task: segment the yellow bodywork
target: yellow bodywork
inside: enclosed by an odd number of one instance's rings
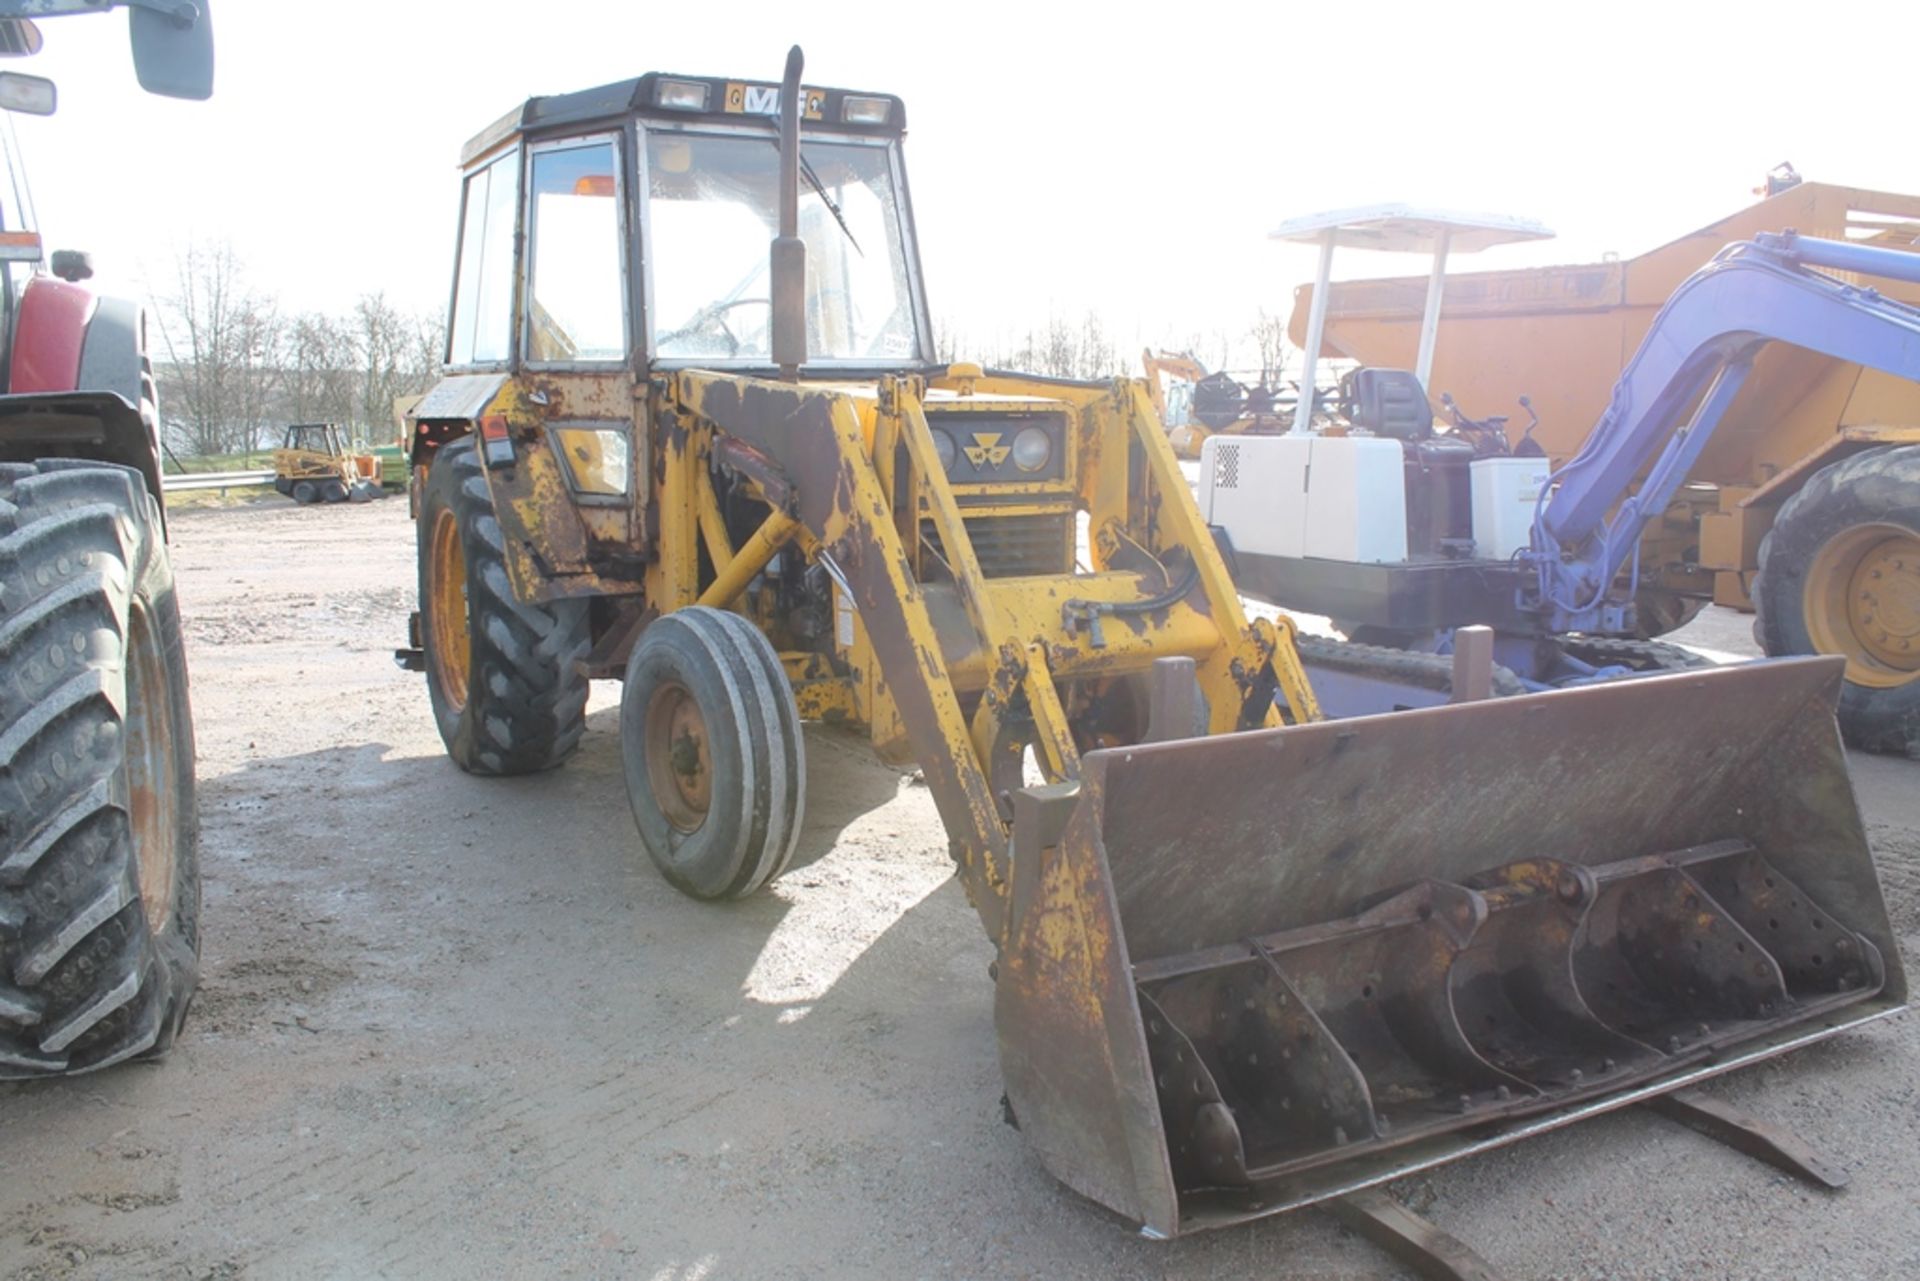
[[[791,383],[705,372],[663,375],[636,389],[614,376],[561,374],[505,381],[480,419],[503,419],[516,443],[516,468],[489,474],[515,592],[526,600],[626,593],[633,623],[609,634],[627,640],[651,617],[693,604],[735,609],[778,633],[748,588],[774,556],[795,551],[834,577],[834,631],[830,653],[782,652],[803,715],[864,728],[882,758],[924,765],[956,841],[977,906],[998,920],[1012,813],[991,785],[996,755],[1026,747],[1050,783],[1074,782],[1081,752],[1107,743],[1076,731],[1074,710],[1118,682],[1143,681],[1158,658],[1191,658],[1211,734],[1283,723],[1269,695],[1277,688],[1291,720],[1318,720],[1319,710],[1291,642],[1291,623],[1248,619],[1218,551],[1196,512],[1145,385],[1136,381],[1066,385],[953,367],[940,377],[891,377],[868,383]],[[1065,464],[1059,479],[1027,483],[947,484],[925,413],[930,404],[957,423],[970,414],[1039,409],[1066,415]],[[1057,516],[1079,531],[1054,573],[991,578],[982,570],[968,523],[1032,515]],[[558,451],[579,446],[582,423],[631,432],[631,458],[652,461],[634,499],[594,506],[571,486]],[[714,495],[714,468],[725,466],[768,511],[756,530],[735,547]],[[1076,626],[1089,607],[1138,605],[1190,578],[1188,589],[1155,609]],[[596,553],[614,545],[648,552],[625,577]],[[995,462],[1007,444],[983,429],[964,446]],[[611,648],[595,671],[617,667]]]
[[[1680,283],[1731,242],[1789,229],[1808,235],[1908,250],[1920,243],[1920,197],[1805,182],[1646,253],[1624,261],[1448,275],[1429,391],[1437,412],[1446,392],[1470,415],[1512,414],[1519,395],[1529,396],[1542,424],[1534,435],[1557,465],[1574,455],[1604,411],[1615,382],[1661,308]],[[1765,351],[1688,478],[1695,484],[1644,536],[1641,564],[1663,587],[1747,609],[1759,544],[1778,509],[1812,470],[1874,444],[1912,442],[1920,432],[1920,384],[1776,344]],[[1425,276],[1339,282],[1329,291],[1324,353],[1378,366],[1413,368],[1427,281]],[[1298,289],[1288,331],[1296,344],[1303,339],[1312,287]],[[1874,280],[1874,287],[1905,302],[1920,303],[1920,285]],[[1719,529],[1710,535],[1700,519],[1711,512]]]

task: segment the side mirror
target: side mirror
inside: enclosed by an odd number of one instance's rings
[[[0,109],[41,116],[49,116],[55,112],[57,104],[57,91],[54,82],[45,78],[12,71],[0,72]]]
[[[212,96],[214,51],[208,0],[178,0],[167,12],[137,4],[129,6],[130,36],[138,83],[148,92],[171,97],[204,100]]]
[[[43,39],[37,24],[25,18],[0,19],[0,56],[21,57],[35,55],[42,51]]]

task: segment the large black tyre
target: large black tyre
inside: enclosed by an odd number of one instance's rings
[[[1752,594],[1756,608],[1755,637],[1769,656],[1836,652],[1847,658],[1847,674],[1837,712],[1847,742],[1865,750],[1920,756],[1920,447],[1883,446],[1858,453],[1817,471],[1782,507],[1759,549],[1759,572]]]
[[[527,774],[557,767],[577,748],[585,727],[588,681],[578,666],[591,645],[588,610],[584,600],[529,604],[517,600],[507,574],[503,537],[471,438],[448,443],[435,454],[425,485],[417,526],[420,612],[430,699],[436,723],[450,757],[469,773],[494,776]]]
[[[650,623],[628,659],[621,708],[623,771],[641,843],[669,883],[701,900],[739,898],[758,891],[788,867],[803,822],[805,758],[797,706],[776,652],[760,632],[738,614],[690,606]]]
[[[179,613],[157,506],[135,470],[89,462],[49,460],[33,464],[0,464],[0,1077],[20,1077],[89,1071],[172,1046],[197,982],[200,896],[192,728]]]
[[[337,479],[328,479],[321,484],[320,497],[325,503],[332,504],[348,502],[349,494],[348,489],[345,483]]]
[[[312,480],[300,480],[292,482],[289,493],[295,502],[302,505],[310,505],[319,501],[319,488]]]

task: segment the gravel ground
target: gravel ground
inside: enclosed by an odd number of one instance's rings
[[[841,734],[810,729],[808,819],[796,869],[757,901],[717,908],[682,899],[636,851],[619,774],[616,686],[598,688],[583,750],[560,772],[492,783],[463,775],[442,757],[421,680],[391,666],[413,595],[412,538],[403,502],[319,509],[270,503],[179,511],[173,529],[195,681],[206,882],[204,987],[188,1032],[169,1061],[72,1080],[0,1087],[0,1277],[922,1277],[1403,1277],[1396,1264],[1314,1211],[1171,1243],[1149,1243],[1053,1183],[1000,1114],[985,940],[954,881],[929,793]],[[1710,1087],[1822,1145],[1855,1175],[1847,1192],[1826,1196],[1647,1113],[1619,1113],[1398,1184],[1400,1195],[1514,1277],[1875,1277],[1920,1275],[1919,1020],[1885,1021]],[[1859,756],[1853,768],[1899,928],[1911,948],[1920,920],[1920,764]],[[1711,610],[1681,638],[1723,656],[1751,653],[1746,618]]]

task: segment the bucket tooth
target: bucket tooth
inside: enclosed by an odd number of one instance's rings
[[[1461,886],[1425,881],[1349,921],[1328,938],[1295,943],[1282,936],[1263,941],[1273,959],[1354,1062],[1371,1090],[1379,1132],[1385,1138],[1435,1120],[1456,1120],[1462,1096],[1506,1099],[1535,1093],[1526,1082],[1489,1062],[1473,1047],[1456,1017],[1449,991],[1449,975],[1457,957],[1487,918],[1487,905],[1482,895]]]
[[[1457,959],[1450,980],[1456,1016],[1479,1054],[1497,1067],[1551,1093],[1578,1090],[1658,1061],[1658,1051],[1605,1025],[1582,998],[1572,971],[1573,944],[1598,891],[1590,870],[1547,858],[1511,864],[1472,882],[1489,904],[1489,917]]]
[[[1169,1156],[1175,1177],[1183,1187],[1246,1185],[1249,1181],[1242,1133],[1232,1110],[1227,1107],[1208,1063],[1196,1044],[1144,990],[1138,995],[1145,1024],[1149,1056],[1168,1138]]]
[[[1816,1001],[1841,993],[1878,989],[1885,981],[1885,966],[1878,949],[1866,937],[1844,927],[1749,845],[1731,842],[1674,857],[1716,903],[1766,948],[1779,968],[1789,996],[1797,1002]]]
[[[1725,912],[1690,876],[1657,855],[1595,869],[1600,888],[1574,945],[1573,964],[1579,990],[1598,1017],[1614,1029],[1674,1056],[1713,1041],[1716,1026],[1763,1021],[1784,1010],[1788,997],[1780,966],[1755,937]]]
[[[1154,1023],[1157,1016],[1190,1030],[1192,1044],[1244,1141],[1238,1182],[1245,1182],[1246,1165],[1270,1165],[1376,1136],[1373,1107],[1366,1082],[1345,1051],[1266,957],[1259,957],[1184,975],[1139,990],[1170,1143],[1179,1157],[1184,1110],[1192,1107],[1179,1076],[1163,1076]]]

